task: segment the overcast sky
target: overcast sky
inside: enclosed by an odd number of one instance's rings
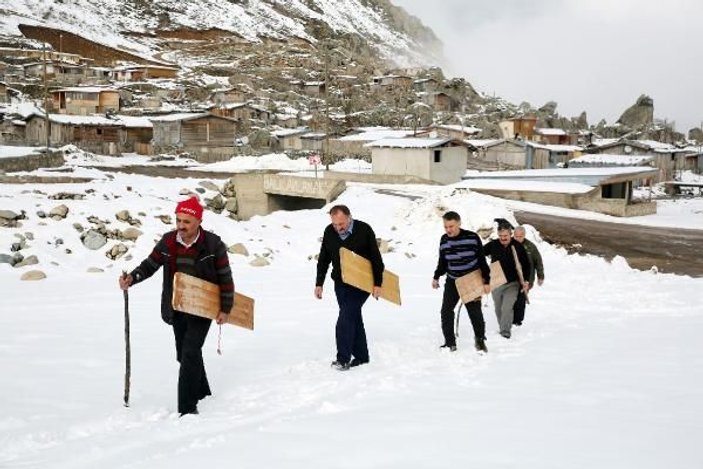
[[[703,119],[703,2],[699,0],[447,0],[391,0],[430,26],[444,43],[447,63],[442,65],[446,76],[464,76],[480,91],[501,96],[517,104],[525,100],[538,107],[550,100],[557,101],[560,115],[572,117],[585,110],[591,125],[604,118],[611,124],[643,93],[653,98],[656,118],[676,121],[676,130],[686,133],[691,127],[700,126]]]

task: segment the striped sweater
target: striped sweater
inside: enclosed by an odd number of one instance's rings
[[[476,233],[467,230],[461,229],[456,237],[450,237],[445,233],[440,240],[438,263],[433,278],[437,281],[442,275],[446,274],[448,278],[455,279],[480,268],[485,285],[490,283],[490,269],[488,265],[483,251],[481,239]]]

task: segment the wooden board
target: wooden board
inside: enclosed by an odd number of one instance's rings
[[[481,297],[484,294],[483,289],[483,278],[480,269],[478,269],[456,279],[456,286],[463,303],[467,303]],[[490,277],[490,291],[508,282],[507,281],[499,261],[491,263],[490,268],[491,272]]]
[[[218,285],[177,271],[174,276],[172,305],[175,310],[202,317],[215,319],[220,311],[220,294]],[[227,323],[253,330],[254,326],[254,299],[235,292],[233,309],[229,312]]]
[[[374,285],[371,262],[367,259],[342,246],[340,249],[340,259],[343,282],[367,292],[372,293]],[[399,276],[387,270],[384,270],[380,297],[397,305],[401,304],[399,281]]]

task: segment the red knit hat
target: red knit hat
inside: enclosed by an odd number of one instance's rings
[[[178,202],[175,212],[176,214],[181,213],[187,214],[193,216],[199,220],[202,220],[203,208],[199,201],[197,197],[193,196],[188,199],[184,201]]]

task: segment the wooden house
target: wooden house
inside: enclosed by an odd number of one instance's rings
[[[142,81],[146,79],[158,79],[162,78],[167,79],[176,79],[179,68],[171,66],[143,65],[136,65],[134,66],[127,66],[115,68],[113,71],[113,79],[119,81]]]
[[[183,113],[166,115],[150,118],[153,125],[153,146],[156,153],[173,149],[181,149],[195,154],[200,161],[217,161],[228,159],[233,155],[239,124],[235,119],[207,113]]]
[[[68,144],[73,144],[84,150],[94,153],[110,155],[120,155],[122,150],[120,133],[123,125],[120,121],[106,118],[102,116],[88,116],[57,114],[49,114],[49,143],[53,146],[60,146]],[[26,119],[26,142],[33,145],[44,145],[46,141],[46,128],[47,124],[45,115],[33,114]]]
[[[511,119],[506,120],[499,123],[500,130],[504,139],[511,139],[532,140],[534,136],[534,131],[537,121],[537,117],[516,117]]]
[[[101,114],[109,112],[118,112],[120,108],[120,103],[119,92],[115,89],[99,87],[75,87],[56,90],[52,92],[52,110],[62,114],[85,115],[96,114]]]

